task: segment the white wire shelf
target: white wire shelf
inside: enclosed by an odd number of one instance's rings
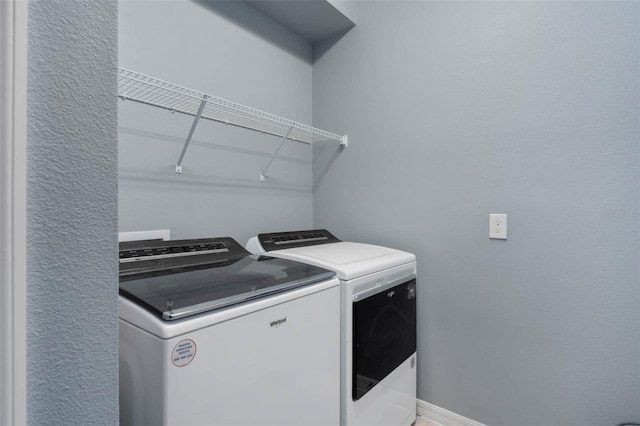
[[[342,147],[346,147],[348,139],[346,135],[339,135],[253,108],[168,82],[137,72],[119,66],[118,73],[118,96],[124,100],[129,100],[196,117],[176,165],[176,172],[181,173],[182,169],[182,160],[199,119],[204,119],[255,131],[277,137],[282,138],[280,146],[261,175],[261,180],[264,181],[266,172],[285,141],[290,140],[310,144],[315,142],[331,140],[339,142]]]

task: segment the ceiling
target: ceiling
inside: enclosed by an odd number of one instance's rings
[[[324,40],[332,36],[346,32],[355,26],[355,22],[330,2],[326,0],[244,0],[251,6],[312,43]]]

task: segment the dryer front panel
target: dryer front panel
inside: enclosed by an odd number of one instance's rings
[[[354,401],[359,400],[407,359],[416,352],[416,282],[415,278],[382,290],[365,298],[358,298],[353,302],[352,391],[352,397]]]

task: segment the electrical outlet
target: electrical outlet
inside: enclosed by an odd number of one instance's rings
[[[507,214],[490,214],[489,229],[489,239],[507,239]]]

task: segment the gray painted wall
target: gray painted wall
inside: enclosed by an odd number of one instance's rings
[[[28,107],[27,316],[27,423],[34,425],[112,425],[118,423],[117,322],[117,111],[116,101],[117,31],[117,3],[113,1],[33,1],[29,2]]]
[[[352,21],[357,24],[357,19],[358,1],[352,0],[326,0],[343,14]]]
[[[233,236],[243,245],[249,237],[270,230],[312,227],[312,149],[300,143],[287,142],[269,170],[267,183],[259,183],[259,175],[280,143],[278,138],[210,122],[200,122],[183,163],[183,175],[175,175],[175,164],[193,119],[128,101],[119,103],[119,209],[120,231],[171,229],[173,238],[212,236]],[[119,8],[119,62],[121,66],[304,123],[311,123],[311,44],[242,2],[214,2],[168,1],[162,2],[122,1]]]
[[[318,45],[313,80],[314,125],[349,134],[351,146],[338,156],[326,148],[316,161],[315,226],[328,228],[344,239],[380,244],[416,252],[419,266],[419,398],[476,420],[493,425],[611,425],[626,421],[640,421],[639,179],[640,3],[634,2],[403,2],[360,2],[357,26],[327,51]],[[488,240],[488,213],[509,213],[508,241]]]

